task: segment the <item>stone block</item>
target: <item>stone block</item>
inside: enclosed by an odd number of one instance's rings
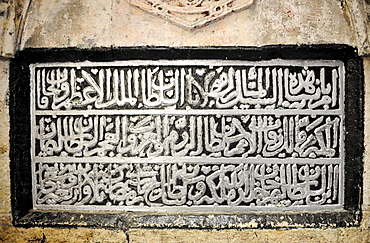
[[[267,242],[288,242],[292,243],[307,242],[327,243],[328,242],[338,242],[339,238],[339,234],[342,234],[344,238],[347,235],[351,235],[354,230],[322,229],[321,230],[309,229],[281,230],[245,230],[241,231],[235,230],[210,231],[182,230],[159,230],[137,229],[128,231],[129,238],[131,243],[160,242],[178,242],[185,243],[202,242],[206,243],[217,242],[228,242],[232,243],[241,242],[254,242],[258,243]],[[357,242],[363,242],[366,238],[366,232],[355,230],[356,236]]]
[[[72,1],[42,0],[33,2],[28,13],[28,20],[25,25],[24,34],[22,38],[21,47],[68,47],[73,46],[81,48],[90,48],[100,46],[110,46],[112,42],[111,39],[111,0],[95,1]]]
[[[255,1],[252,5],[245,9],[227,16],[200,29],[188,30],[171,23],[167,20],[151,14],[122,0],[111,1],[105,0],[98,3],[87,1],[72,1],[65,3],[53,0],[53,1],[40,0],[31,5],[22,40],[21,47],[62,47],[75,46],[85,48],[101,46],[144,46],[148,45],[163,46],[245,46],[274,44],[333,43],[341,43],[355,45],[350,26],[344,16],[339,3],[333,2],[311,1],[309,5],[291,0],[278,3],[270,1]]]
[[[10,213],[11,209],[10,200],[10,175],[9,164],[9,160],[0,160],[0,213]]]
[[[15,243],[32,242],[65,243],[70,242],[83,243],[90,242],[113,243],[124,243],[128,242],[126,233],[124,231],[116,230],[99,229],[83,228],[74,228],[70,229],[64,228],[65,229],[57,228],[17,228],[11,226],[11,218],[10,214],[0,214],[0,242],[17,242]]]

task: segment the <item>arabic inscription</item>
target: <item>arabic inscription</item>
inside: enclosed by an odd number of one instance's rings
[[[198,211],[273,210],[299,209],[310,210],[343,208],[344,136],[344,64],[339,61],[324,61],[276,60],[260,62],[213,60],[187,60],[163,61],[132,61],[31,64],[32,96],[32,156],[34,185],[33,196],[35,209],[174,211]],[[202,1],[182,1],[185,6],[200,6]]]

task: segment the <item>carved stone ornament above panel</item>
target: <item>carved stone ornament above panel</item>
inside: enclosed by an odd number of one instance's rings
[[[132,4],[139,7],[144,10],[155,14],[165,18],[183,27],[192,29],[203,26],[208,23],[219,19],[231,13],[247,7],[253,3],[253,0],[127,0]]]

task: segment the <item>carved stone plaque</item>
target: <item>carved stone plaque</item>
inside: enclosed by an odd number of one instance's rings
[[[183,27],[192,29],[193,28],[199,27],[223,17],[231,13],[247,7],[253,3],[253,0],[127,0],[132,4],[139,7],[144,10],[170,20],[171,21]]]
[[[348,206],[344,187],[348,178],[348,141],[353,135],[345,130],[350,128],[346,111],[347,83],[346,72],[350,72],[347,61],[333,58],[301,59],[296,58],[256,60],[249,58],[210,57],[193,50],[197,54],[192,58],[151,59],[146,57],[138,59],[110,58],[103,60],[83,60],[32,62],[28,64],[30,87],[30,157],[32,180],[32,206],[36,210],[99,211],[123,211],[192,213],[211,212],[266,212],[343,210]]]

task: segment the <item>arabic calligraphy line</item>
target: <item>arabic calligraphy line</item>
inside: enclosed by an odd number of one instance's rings
[[[64,157],[89,157],[93,156],[108,157],[138,157],[145,158],[165,156],[179,157],[190,156],[212,157],[219,158],[240,157],[244,158],[253,157],[274,158],[340,158],[341,120],[340,116],[311,116],[307,115],[285,116],[261,115],[229,116],[193,116],[151,115],[127,116],[123,115],[109,116],[86,116],[38,116],[36,126],[36,155],[43,157],[55,156]]]
[[[36,100],[36,108],[41,110],[98,109],[119,107],[128,109],[145,107],[149,109],[167,107],[184,108],[189,107],[194,109],[203,108],[228,109],[273,109],[277,108],[292,109],[319,109],[323,110],[338,109],[339,105],[338,101],[340,92],[338,84],[341,72],[339,67],[295,67],[273,66],[269,67],[247,66],[203,66],[189,67],[167,66],[137,67],[99,67],[93,68],[53,67],[35,68]]]
[[[186,164],[181,165],[175,164],[111,164],[89,163],[84,164],[46,163],[39,163],[37,167],[37,192],[36,203],[50,205],[92,205],[109,206],[113,205],[124,206],[148,206],[153,207],[185,205],[189,207],[204,205],[251,206],[264,206],[295,207],[305,205],[313,206],[338,204],[339,170],[339,165],[277,164],[263,165],[243,164],[200,165]]]

